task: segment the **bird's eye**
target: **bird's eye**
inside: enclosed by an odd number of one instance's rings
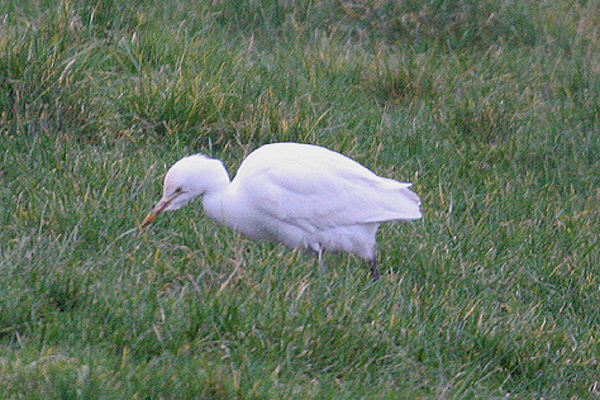
[[[178,194],[182,192],[183,192],[183,188],[182,187],[178,187],[176,188],[174,193]]]

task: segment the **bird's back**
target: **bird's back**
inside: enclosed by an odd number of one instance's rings
[[[419,207],[420,201],[417,195],[408,189],[409,184],[378,176],[360,164],[340,154],[318,146],[293,143],[277,143],[263,146],[252,153],[245,159],[232,183],[232,190],[236,191],[251,203],[253,209],[284,222],[296,225],[308,231],[323,230],[349,225],[421,218],[421,213]]]

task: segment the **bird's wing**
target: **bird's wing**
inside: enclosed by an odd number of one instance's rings
[[[411,185],[380,177],[356,162],[337,153],[329,152],[326,157],[288,158],[278,162],[256,167],[246,173],[240,169],[242,176],[238,190],[244,191],[244,197],[250,201],[252,208],[279,220],[298,226],[307,231],[323,230],[335,227],[360,223],[373,223],[394,220],[420,218],[419,197],[407,188]]]

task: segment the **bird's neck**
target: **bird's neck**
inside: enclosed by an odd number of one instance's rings
[[[204,210],[209,217],[222,225],[230,225],[226,217],[231,216],[229,211],[232,207],[231,204],[233,200],[228,194],[230,184],[229,182],[226,186],[222,187],[218,190],[211,190],[206,192],[203,197],[202,200]]]
[[[204,188],[203,193],[202,201],[204,209],[208,216],[221,224],[226,224],[224,216],[226,213],[223,208],[227,206],[231,200],[231,196],[229,194],[231,185],[231,181],[227,172],[223,164],[219,162],[219,168],[215,168],[210,172],[210,176],[205,182],[210,183]]]

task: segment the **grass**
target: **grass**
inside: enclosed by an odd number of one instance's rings
[[[229,0],[202,3],[179,0],[148,3],[8,1],[0,22],[0,395],[8,399],[236,398],[579,399],[599,397],[599,266],[600,142],[599,97],[600,59],[598,2],[490,2],[411,1],[301,2]],[[203,152],[222,159],[233,174],[243,156],[263,143],[288,140],[320,144],[344,152],[384,176],[412,182],[423,201],[423,220],[381,227],[379,238],[382,280],[374,284],[358,258],[331,254],[329,272],[320,275],[314,259],[276,245],[253,243],[207,220],[197,203],[160,219],[151,229],[140,233],[135,227],[158,198],[162,176],[169,165],[185,154]]]

